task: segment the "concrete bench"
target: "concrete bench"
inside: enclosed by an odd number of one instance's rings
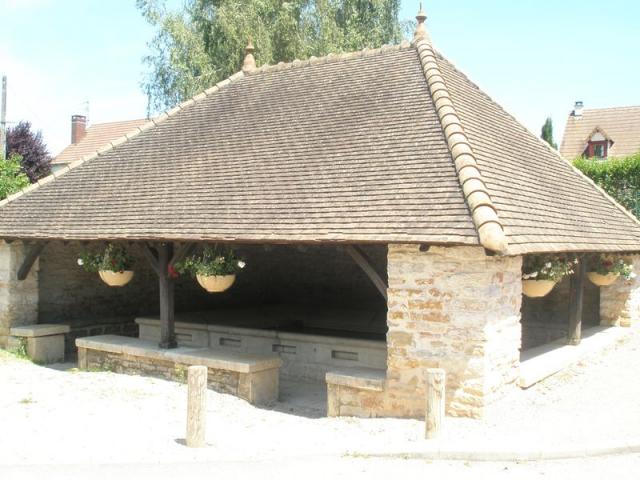
[[[220,349],[182,347],[174,349],[160,349],[156,343],[134,338],[111,335],[77,338],[79,368],[85,369],[101,369],[112,370],[122,373],[130,373],[157,376],[173,380],[185,380],[186,367],[193,365],[200,365],[208,367],[208,386],[214,390],[235,395],[257,405],[269,405],[277,401],[279,389],[279,370],[283,361],[275,355],[256,355]]]
[[[38,324],[33,325],[14,327],[10,329],[10,336],[7,347],[11,350],[20,348],[24,343],[26,348],[26,355],[36,363],[47,364],[59,362],[64,362],[65,342],[65,334],[69,332],[71,328],[67,325],[51,324]]]

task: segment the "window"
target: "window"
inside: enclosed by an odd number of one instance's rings
[[[590,141],[587,148],[585,153],[588,158],[606,158],[608,151],[608,141]]]

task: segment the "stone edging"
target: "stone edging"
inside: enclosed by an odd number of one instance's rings
[[[428,441],[427,447],[424,451],[394,452],[385,453],[379,452],[349,452],[346,456],[356,457],[394,458],[428,460],[471,461],[504,462],[538,461],[572,459],[613,455],[640,453],[640,439],[615,445],[604,444],[587,447],[547,449],[540,449],[512,448],[500,449],[480,448],[476,449],[452,448],[438,448],[438,441]]]

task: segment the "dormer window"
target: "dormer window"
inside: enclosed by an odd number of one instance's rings
[[[608,157],[608,153],[609,147],[611,143],[604,133],[597,128],[592,134],[589,139],[584,154],[587,158],[603,159]]]
[[[608,141],[590,141],[588,145],[587,154],[587,158],[607,158],[607,147]]]

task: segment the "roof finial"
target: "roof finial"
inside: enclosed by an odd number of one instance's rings
[[[247,72],[256,69],[256,64],[255,59],[253,53],[255,49],[252,43],[251,37],[249,37],[247,46],[245,48],[245,56],[242,67],[242,71]]]
[[[414,33],[414,41],[422,39],[428,39],[428,34],[425,23],[427,16],[422,7],[422,2],[420,2],[420,9],[416,17],[417,23],[416,29]]]

